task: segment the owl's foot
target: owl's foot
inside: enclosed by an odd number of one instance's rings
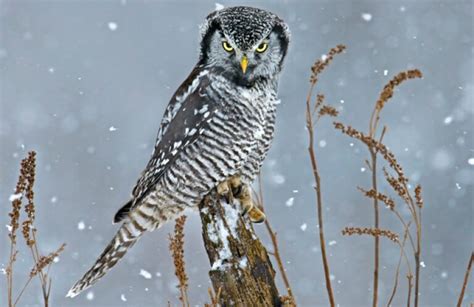
[[[235,175],[231,177],[230,177],[217,185],[217,192],[219,196],[225,197],[228,201],[232,201],[233,197],[237,197],[241,194],[241,190],[242,184],[239,175]]]
[[[255,205],[250,192],[250,187],[247,185],[242,185],[241,188],[241,192],[238,197],[241,202],[243,208],[243,212],[242,215],[248,214],[249,217],[252,223],[261,223],[265,221],[266,217],[264,213]]]
[[[256,223],[262,223],[265,221],[266,217],[265,215],[258,207],[254,206],[248,213],[249,219],[250,217],[251,222]]]
[[[225,197],[229,202],[235,197],[240,200],[243,209],[242,216],[248,214],[250,220],[254,223],[261,223],[265,221],[266,217],[264,213],[254,204],[251,193],[251,189],[247,184],[243,184],[239,175],[235,175],[217,185],[217,192],[220,196]]]

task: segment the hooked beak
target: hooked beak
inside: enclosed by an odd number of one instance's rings
[[[245,74],[247,69],[248,63],[248,61],[247,56],[244,55],[241,60],[241,68],[243,73]]]

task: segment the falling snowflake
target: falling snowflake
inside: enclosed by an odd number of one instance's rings
[[[152,278],[152,274],[147,271],[143,269],[141,269],[139,274],[145,278],[146,279],[150,279]]]
[[[78,230],[82,230],[81,231],[85,229],[85,223],[82,221],[80,221],[77,226]]]
[[[469,158],[468,160],[468,164],[470,165],[474,165],[474,156],[473,158]]]
[[[118,26],[117,23],[113,22],[109,22],[108,25],[109,30],[113,31],[117,30]]]
[[[94,299],[94,292],[90,291],[89,291],[86,296],[87,300],[91,300],[90,301]]]
[[[285,204],[286,204],[287,207],[292,207],[294,203],[294,197],[292,197],[288,199]]]
[[[110,126],[109,129],[110,133],[111,132],[118,130],[116,127],[112,126]]]
[[[443,121],[445,125],[448,125],[452,123],[453,119],[453,118],[452,116],[448,116],[443,120],[445,121]]]
[[[362,13],[361,16],[364,21],[369,22],[372,20],[372,15],[369,13]]]
[[[122,301],[126,302],[127,300],[125,296],[125,294],[121,294],[121,297],[120,297]]]
[[[305,223],[303,223],[300,227],[301,230],[304,231],[307,229],[307,224]]]

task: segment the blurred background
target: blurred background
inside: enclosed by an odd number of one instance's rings
[[[36,198],[39,245],[44,253],[54,250],[64,241],[67,248],[53,267],[52,306],[154,306],[179,305],[177,283],[168,247],[168,234],[173,230],[171,224],[143,237],[116,268],[92,288],[73,300],[64,297],[70,287],[92,264],[117,230],[111,218],[128,197],[140,173],[148,161],[162,114],[171,96],[196,63],[199,38],[198,27],[217,4],[213,1],[52,1],[0,0],[0,201],[0,267],[5,268],[9,247],[7,232],[9,201],[17,179],[20,161],[30,149],[38,152]],[[420,183],[424,189],[421,306],[452,306],[456,302],[473,243],[473,195],[474,173],[473,120],[473,1],[446,1],[220,1],[225,6],[246,4],[271,10],[287,21],[292,32],[292,41],[280,85],[280,99],[276,138],[263,170],[264,193],[268,217],[278,234],[282,256],[299,306],[328,306],[317,231],[315,196],[308,155],[304,115],[310,65],[333,46],[342,43],[348,46],[347,53],[338,56],[322,76],[318,88],[340,112],[340,120],[366,132],[370,113],[381,89],[399,71],[419,67],[425,78],[404,83],[383,111],[382,123],[389,127],[384,141],[397,156],[413,186]],[[317,153],[322,177],[326,236],[336,301],[341,306],[367,306],[371,304],[373,238],[366,237],[342,237],[341,230],[346,226],[372,226],[372,204],[357,191],[356,186],[369,187],[370,179],[364,161],[369,155],[364,146],[334,130],[330,118],[319,122],[316,131]],[[207,301],[209,263],[202,242],[199,217],[193,213],[187,222],[185,252],[191,305],[202,305]],[[380,304],[385,305],[390,294],[399,253],[398,246],[387,240],[381,240]],[[22,247],[17,265],[17,291],[32,267],[29,255]],[[41,302],[38,280],[34,280],[32,287],[22,299],[20,306],[38,306]],[[381,226],[401,233],[400,224],[388,210],[381,210]],[[394,305],[404,305],[407,296],[404,271]],[[256,226],[261,238],[271,251],[270,240],[263,226]],[[1,304],[6,306],[5,279],[0,276]],[[473,289],[470,285],[464,302],[472,302]],[[381,191],[390,191],[386,184],[382,184]]]

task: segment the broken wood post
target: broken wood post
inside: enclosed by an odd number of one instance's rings
[[[215,189],[198,205],[202,222],[202,233],[206,250],[210,261],[211,267],[209,274],[215,293],[220,293],[219,302],[221,306],[282,306],[282,302],[274,281],[275,274],[267,252],[265,248],[255,234],[248,218],[241,216],[240,202],[236,199],[228,200],[224,197],[219,197]]]

